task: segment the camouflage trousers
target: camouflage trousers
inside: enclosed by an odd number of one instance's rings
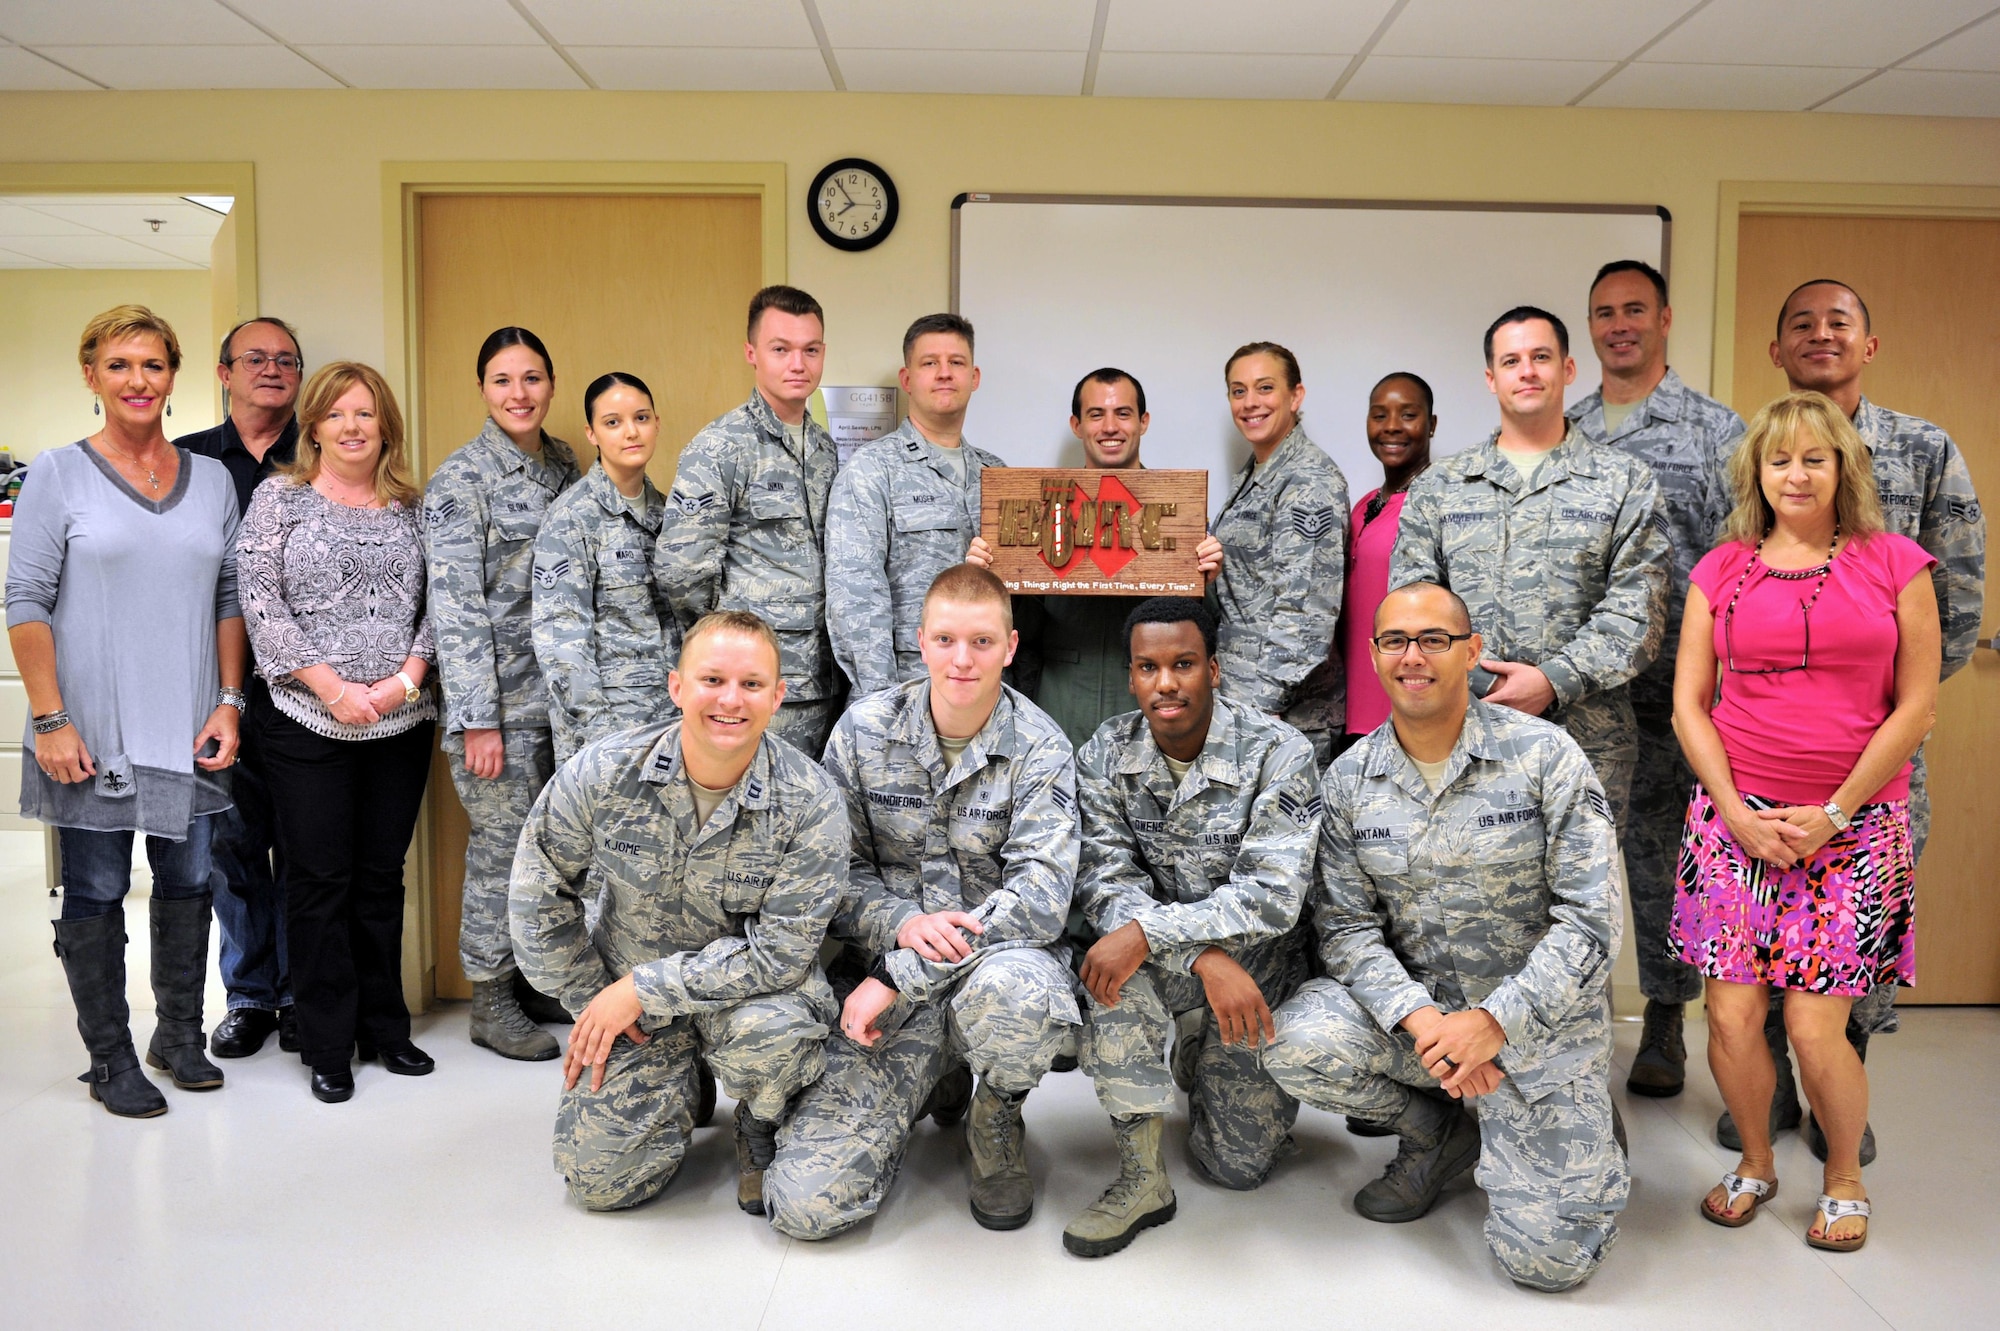
[[[507,727],[502,732],[505,754],[501,775],[490,781],[473,776],[464,768],[464,734],[447,734],[442,743],[455,789],[468,817],[469,831],[465,860],[459,945],[463,971],[470,981],[500,979],[516,969],[508,920],[508,886],[520,831],[536,797],[552,775],[554,764],[550,731],[541,728]]]
[[[1024,1093],[1037,1084],[1081,1021],[1069,969],[1054,951],[1025,946],[985,953],[947,992],[918,1005],[901,998],[877,1024],[884,1038],[867,1049],[838,1034],[827,1042],[827,1072],[805,1094],[778,1136],[776,1160],[764,1176],[764,1203],[774,1228],[793,1239],[827,1239],[874,1215],[892,1184],[920,1110],[936,1083],[953,1064],[961,1061],[997,1092]]]
[[[590,741],[621,730],[662,723],[679,715],[679,710],[667,695],[663,684],[656,690],[621,689],[612,704],[599,710],[588,725],[579,724],[560,708],[551,706],[550,721],[554,767],[559,768]]]
[[[1702,994],[1702,980],[1697,968],[1681,960],[1667,938],[1676,892],[1681,839],[1695,779],[1672,727],[1672,681],[1649,672],[1631,682],[1630,692],[1637,721],[1639,758],[1632,776],[1629,814],[1622,838],[1634,926],[1633,939],[1641,991],[1648,1000],[1683,1004]]]
[[[1259,1187],[1290,1143],[1299,1104],[1264,1072],[1261,1049],[1223,1043],[1212,1018],[1203,1024],[1194,1086],[1189,1098],[1189,1152],[1210,1179],[1236,1191]],[[1081,1045],[1080,1066],[1093,1080],[1100,1105],[1111,1116],[1162,1115],[1173,1110],[1176,1090],[1164,1051],[1181,1012],[1208,1012],[1202,980],[1148,961],[1123,985],[1117,1006],[1105,1007],[1086,992],[1089,1008]],[[1275,1011],[1308,977],[1307,933],[1297,932],[1230,953],[1257,983],[1266,1003]]]
[[[769,730],[817,762],[822,756],[833,726],[843,711],[846,700],[844,694],[836,693],[833,697],[803,701],[785,701],[771,719]]]
[[[1490,1203],[1484,1232],[1491,1252],[1510,1279],[1541,1290],[1560,1291],[1582,1283],[1593,1273],[1617,1236],[1616,1216],[1626,1204],[1631,1182],[1624,1155],[1615,1142],[1609,1088],[1609,1039],[1604,1039],[1602,1052],[1583,1075],[1528,1102],[1509,1077],[1492,1093],[1469,1102],[1480,1126],[1482,1149],[1475,1177]],[[1405,1033],[1387,1034],[1338,982],[1316,978],[1275,1013],[1278,1037],[1265,1059],[1266,1070],[1287,1091],[1315,1107],[1385,1125],[1397,1118],[1415,1096],[1443,1094],[1416,1056],[1413,1040]]]
[[[648,1200],[669,1184],[685,1155],[694,1120],[695,1059],[705,1060],[724,1093],[749,1105],[751,1114],[766,1121],[779,1121],[793,1097],[823,1073],[825,1038],[837,1019],[837,1006],[823,976],[817,970],[805,983],[787,992],[756,997],[713,1011],[677,1019],[655,1030],[644,1045],[619,1037],[613,1048],[601,1090],[590,1092],[588,1071],[561,1098],[554,1131],[553,1160],[578,1205],[597,1211],[626,1208]]]

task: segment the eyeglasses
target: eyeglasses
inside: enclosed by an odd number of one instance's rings
[[[295,375],[301,372],[303,364],[301,357],[288,353],[269,355],[261,351],[248,351],[231,358],[227,363],[244,367],[253,372],[260,372],[268,365],[274,364],[282,373]]]
[[[1406,651],[1413,640],[1422,653],[1429,655],[1441,654],[1451,649],[1453,644],[1471,639],[1473,633],[1453,634],[1442,631],[1425,631],[1413,636],[1399,632],[1389,632],[1373,637],[1371,641],[1379,653],[1391,656],[1402,656]]]
[[[1765,667],[1761,668],[1741,668],[1735,665],[1733,658],[1733,618],[1735,611],[1735,601],[1731,602],[1725,613],[1723,624],[1727,670],[1733,673],[1771,675],[1801,671],[1808,668],[1810,652],[1810,611],[1813,601],[1817,599],[1816,592],[1812,600],[1800,600],[1799,605],[1804,625],[1804,644],[1800,663],[1794,666]]]

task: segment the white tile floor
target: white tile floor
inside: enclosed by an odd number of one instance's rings
[[[1785,1193],[1752,1227],[1731,1232],[1700,1221],[1695,1200],[1732,1161],[1708,1135],[1720,1102],[1700,1063],[1677,1101],[1624,1100],[1637,1181],[1619,1244],[1591,1284],[1565,1297],[1516,1291],[1489,1261],[1480,1236],[1483,1197],[1461,1184],[1425,1222],[1390,1228],[1359,1220],[1348,1197],[1385,1163],[1391,1144],[1348,1137],[1338,1119],[1307,1109],[1296,1133],[1302,1149],[1256,1194],[1231,1194],[1194,1179],[1174,1147],[1180,1218],[1112,1259],[1083,1263],[1060,1250],[1061,1226],[1107,1182],[1115,1163],[1110,1134],[1082,1075],[1053,1076],[1029,1101],[1030,1158],[1041,1192],[1033,1224],[1011,1235],[982,1232],[966,1213],[962,1138],[922,1126],[888,1205],[872,1224],[824,1246],[791,1243],[733,1208],[733,1153],[725,1125],[699,1132],[681,1176],[650,1206],[600,1217],[570,1207],[548,1161],[556,1066],[511,1064],[466,1043],[463,1004],[418,1019],[417,1039],[440,1063],[429,1079],[400,1079],[363,1066],[352,1103],[324,1107],[308,1097],[303,1068],[275,1049],[227,1066],[228,1087],[205,1095],[166,1090],[172,1112],[149,1122],[111,1119],[72,1078],[84,1064],[50,934],[38,867],[0,870],[0,1327],[543,1327],[602,1317],[612,1324],[736,1328],[1177,1326],[1607,1328],[1785,1325],[1821,1330],[2000,1327],[1991,1202],[1999,1194],[2000,1010],[1915,1010],[1871,1053],[1882,1160],[1868,1172],[1879,1220],[1869,1247],[1856,1255],[1817,1254],[1801,1242],[1818,1180],[1816,1163],[1792,1136],[1780,1144]],[[152,1029],[141,940],[130,950],[135,1034],[141,1045]],[[0,864],[21,866],[24,854],[7,837]],[[144,899],[134,897],[129,918],[143,940]],[[1629,1059],[1637,1028],[1621,1023],[1618,1044]]]

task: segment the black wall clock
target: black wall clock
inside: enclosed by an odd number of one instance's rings
[[[808,213],[815,232],[829,245],[845,251],[865,251],[884,241],[897,224],[899,209],[898,195],[890,176],[880,166],[861,158],[845,158],[830,163],[815,176],[808,198]]]

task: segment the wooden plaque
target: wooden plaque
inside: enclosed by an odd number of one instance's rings
[[[986,468],[982,469],[981,534],[994,555],[993,570],[1013,593],[1075,595],[1200,595],[1205,591],[1196,551],[1206,532],[1208,472],[1201,470]]]

